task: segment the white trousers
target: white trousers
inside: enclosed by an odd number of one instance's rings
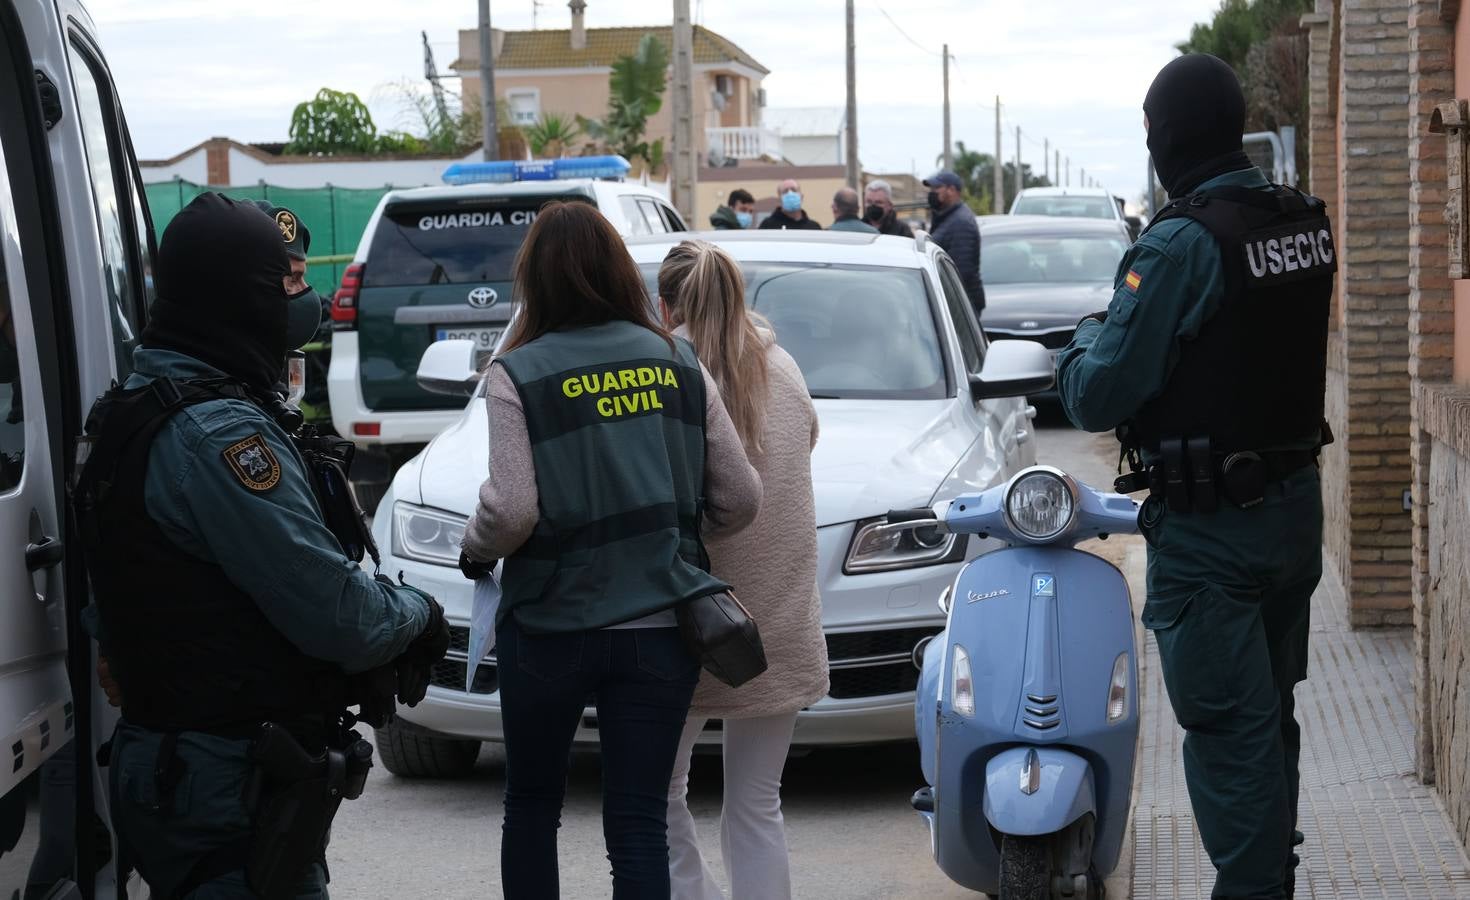
[[[771,717],[725,720],[723,736],[724,793],[721,821],[721,844],[724,864],[731,883],[731,900],[791,900],[789,859],[780,798],[781,778],[796,722],[795,712]],[[725,900],[723,895],[700,850],[694,821],[686,801],[692,749],[707,720],[691,716],[683,731],[669,791],[668,836],[673,900]]]

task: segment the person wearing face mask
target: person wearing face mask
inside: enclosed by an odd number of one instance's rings
[[[1235,71],[1216,57],[1193,53],[1172,61],[1158,74],[1144,101],[1147,146],[1171,202],[1160,211],[1123,260],[1109,308],[1084,319],[1058,361],[1058,392],[1071,421],[1087,431],[1117,430],[1132,472],[1118,481],[1120,491],[1150,491],[1139,514],[1149,553],[1143,623],[1157,641],[1165,686],[1184,737],[1185,777],[1200,837],[1218,872],[1212,898],[1290,898],[1303,835],[1296,830],[1301,733],[1294,716],[1294,686],[1306,677],[1310,599],[1322,572],[1322,508],[1317,453],[1332,438],[1323,417],[1329,311],[1337,254],[1324,203],[1293,188],[1271,184],[1243,152],[1245,102]]]
[[[954,262],[978,320],[986,304],[980,273],[980,234],[975,216],[963,199],[963,183],[955,173],[941,170],[923,181],[923,185],[929,189],[927,199],[931,213],[930,234],[935,243],[945,250]]]
[[[754,220],[755,202],[754,197],[746,190],[737,188],[731,192],[726,205],[721,206],[708,217],[714,230],[741,230],[751,228]]]
[[[155,897],[325,897],[325,844],[339,802],[360,794],[373,750],[352,727],[359,721],[381,726],[397,701],[413,706],[425,695],[432,665],[443,658],[450,638],[441,607],[424,592],[368,573],[351,560],[325,523],[307,471],[280,421],[290,416],[277,392],[288,352],[308,340],[320,321],[320,304],[308,288],[287,292],[291,258],[278,223],[253,205],[205,192],[172,219],[158,247],[157,294],[127,381],[100,397],[86,421],[91,450],[78,482],[74,501],[95,599],[91,620],[122,715],[109,747],[113,828]]]
[[[892,199],[892,186],[885,180],[874,180],[867,185],[864,196],[864,208],[863,221],[874,227],[882,234],[913,238],[913,233],[909,226],[898,218]]]
[[[777,193],[781,205],[758,226],[762,229],[798,229],[821,230],[821,226],[809,217],[802,207],[803,197],[798,181],[788,178],[779,185]]]

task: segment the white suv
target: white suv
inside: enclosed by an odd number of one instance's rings
[[[799,714],[793,742],[798,746],[863,744],[914,739],[915,652],[944,626],[936,601],[966,562],[988,547],[984,540],[883,527],[889,510],[929,505],[999,483],[1036,460],[1030,409],[1022,397],[1052,383],[1051,359],[1039,344],[1014,340],[987,346],[952,260],[922,234],[918,239],[830,232],[724,231],[697,235],[728,250],[744,269],[748,302],[771,321],[778,339],[801,366],[820,420],[820,436],[812,458],[818,544],[818,578],[831,671],[830,694]],[[424,384],[467,385],[476,393],[455,423],[399,471],[377,511],[374,530],[388,569],[440,598],[453,630],[450,656],[435,668],[427,698],[378,735],[381,757],[389,771],[412,775],[461,775],[473,765],[482,741],[502,740],[496,661],[483,662],[466,690],[468,634],[473,589],[456,568],[460,540],[488,468],[487,415],[470,342],[435,344],[418,373]],[[630,239],[629,247],[654,294],[657,268],[679,235]],[[579,744],[597,742],[596,714],[589,709],[576,734]],[[718,722],[704,740],[718,741]]]
[[[484,175],[513,179],[558,175],[565,171],[600,172],[615,179],[628,165],[618,156],[545,161],[457,164],[444,173],[449,186],[389,191],[373,213],[331,308],[334,329],[328,383],[333,426],[362,449],[354,473],[360,500],[371,509],[394,467],[458,418],[461,403],[420,389],[414,375],[420,356],[431,343],[445,339],[471,339],[488,354],[506,327],[511,312],[510,265],[541,206],[554,199],[592,202],[624,236],[685,231],[684,223],[665,198],[649,187],[627,182],[584,177],[483,183]]]

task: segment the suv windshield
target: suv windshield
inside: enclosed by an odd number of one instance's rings
[[[514,198],[487,198],[484,203],[403,204],[386,207],[369,245],[364,287],[415,286],[510,281],[512,262],[538,212],[550,197],[518,197]]]
[[[921,270],[904,268],[793,263],[743,263],[747,303],[771,323],[780,345],[797,361],[813,397],[836,399],[939,399],[947,395],[947,385],[937,329]],[[651,296],[656,296],[657,264],[642,266]]]
[[[1106,236],[1004,235],[988,234],[983,236],[984,249],[981,264],[982,280],[986,285],[1040,282],[1111,282],[1127,247],[1122,237]]]
[[[1114,219],[1118,218],[1115,202],[1110,198],[1098,196],[1038,196],[1030,197],[1022,196],[1014,204],[1010,214],[1017,215],[1039,215],[1061,217]]]

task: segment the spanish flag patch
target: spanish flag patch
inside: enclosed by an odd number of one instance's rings
[[[1125,285],[1136,294],[1141,284],[1141,276],[1134,270],[1130,270],[1125,277]]]

